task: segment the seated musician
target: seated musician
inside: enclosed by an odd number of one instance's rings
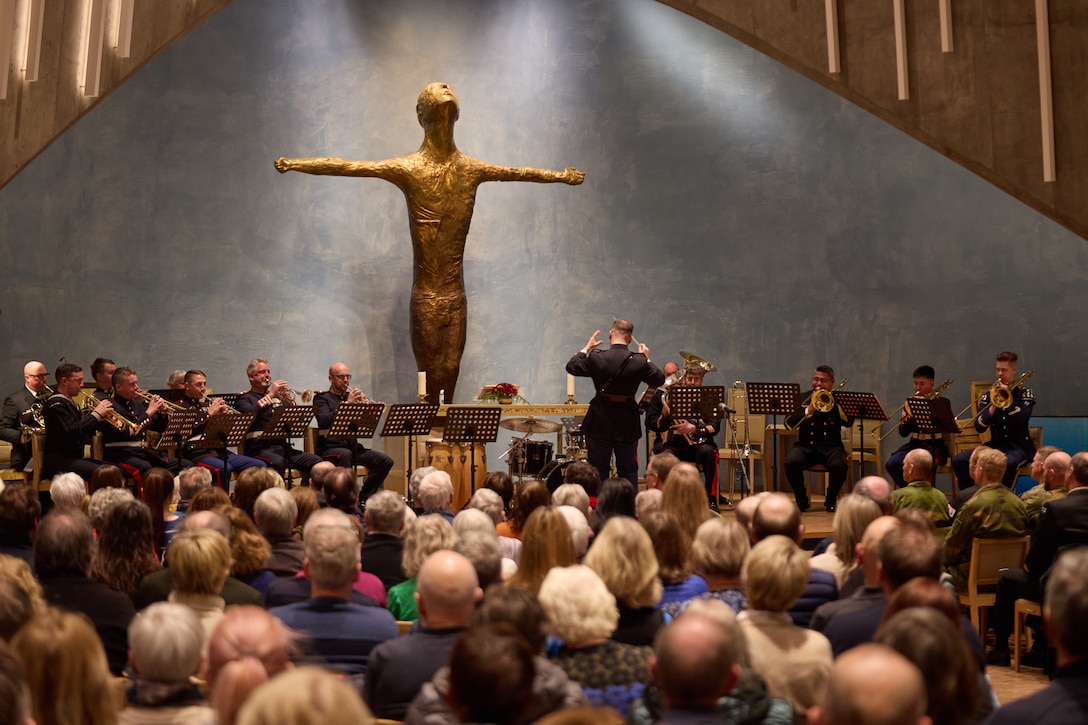
[[[660,411],[660,402],[666,390],[659,388],[647,388],[640,403],[640,410],[646,410],[646,426],[648,430],[653,430],[650,409],[650,404],[656,404],[656,411]],[[664,364],[662,371],[666,377],[666,383],[673,376],[677,374],[680,369],[677,363],[670,361]],[[656,455],[662,451],[665,441],[663,436],[659,436],[654,440],[652,453]]]
[[[667,395],[660,398],[656,397],[649,404],[647,415],[647,427],[658,432],[670,431],[662,450],[672,453],[680,460],[702,465],[706,491],[710,508],[718,512],[718,447],[714,439],[719,431],[719,425],[713,421],[674,419],[671,414]],[[688,362],[684,368],[684,377],[679,384],[685,386],[702,386],[706,370],[698,363]]]
[[[250,391],[239,395],[236,401],[236,407],[239,412],[257,414],[244,448],[245,455],[262,459],[283,475],[288,465],[301,471],[303,475],[302,485],[308,485],[310,469],[322,460],[319,456],[297,450],[287,440],[268,440],[258,437],[264,430],[275,408],[283,405],[292,406],[297,405],[285,380],[277,380],[273,383],[269,365],[265,358],[256,358],[247,365],[247,374],[251,387]]]
[[[340,467],[352,468],[352,441],[348,439],[330,439],[325,436],[341,403],[368,403],[373,402],[358,388],[349,388],[351,377],[348,367],[343,362],[335,362],[329,369],[330,390],[315,394],[313,403],[318,430],[317,454],[332,460]],[[393,465],[393,459],[379,451],[366,448],[359,442],[354,457],[354,465],[365,466],[369,471],[359,492],[359,502],[365,505],[366,500],[381,489],[384,481]]]
[[[799,431],[798,440],[787,454],[784,463],[787,480],[794,492],[797,505],[803,513],[809,509],[810,505],[804,479],[804,471],[816,465],[824,465],[827,469],[829,478],[825,503],[825,511],[834,512],[838,494],[847,477],[849,465],[841,434],[841,428],[849,426],[852,422],[835,399],[833,391],[835,381],[833,367],[822,365],[816,368],[812,379],[813,394],[808,397],[804,405],[784,420],[788,429]],[[824,391],[830,395],[831,405],[829,410],[823,411],[814,406],[813,399],[818,391]]]
[[[113,396],[113,385],[112,378],[116,368],[114,361],[104,357],[98,357],[91,363],[91,373],[96,385],[93,395],[99,400],[104,400]]]
[[[97,428],[99,423],[112,408],[112,402],[108,399],[99,401],[92,410],[81,410],[73,400],[83,389],[84,376],[82,368],[72,363],[62,363],[55,371],[55,393],[46,400],[43,407],[43,417],[46,425],[42,478],[49,478],[59,473],[72,471],[88,482],[94,472],[104,461],[84,458],[84,448],[87,441]]]
[[[1008,389],[1016,378],[1018,357],[1015,352],[1001,352],[996,357],[997,383],[979,398],[978,413],[974,419],[974,427],[979,433],[989,430],[991,436],[987,446],[1000,451],[1006,456],[1007,464],[1002,483],[1010,489],[1014,486],[1018,468],[1033,457],[1036,449],[1030,434],[1029,424],[1035,401],[1032,389],[1022,386]],[[952,460],[952,467],[961,488],[972,486],[970,467],[971,449],[958,453]],[[1011,400],[1007,407],[1000,408],[992,402],[993,392],[1000,387],[1008,390]]]
[[[140,478],[153,468],[166,468],[176,475],[181,469],[190,467],[192,463],[188,460],[165,457],[147,446],[147,430],[164,430],[167,423],[165,400],[156,395],[149,395],[147,404],[139,388],[136,370],[129,367],[118,367],[112,376],[113,398],[113,411],[128,423],[120,430],[109,421],[100,422],[99,428],[103,434],[105,461],[119,465],[135,468]]]
[[[20,472],[30,470],[32,461],[31,447],[29,441],[24,435],[24,430],[36,427],[32,409],[40,401],[44,403],[47,391],[47,372],[44,364],[38,361],[29,361],[24,367],[24,387],[8,396],[4,401],[2,414],[0,414],[0,439],[11,443],[10,463],[13,469]]]
[[[222,487],[224,478],[223,449],[211,448],[196,448],[191,444],[201,437],[211,417],[223,413],[234,412],[222,398],[206,399],[206,374],[199,370],[190,370],[184,373],[184,384],[185,396],[181,405],[197,411],[198,417],[189,440],[183,448],[182,456],[204,467],[214,469]],[[262,460],[227,451],[227,463],[230,472],[237,472],[254,467],[266,467],[267,463]]]
[[[927,450],[933,458],[931,472],[948,461],[948,449],[943,433],[939,432],[941,428],[955,425],[950,404],[947,398],[940,396],[930,398],[930,406],[935,419],[939,419],[938,432],[928,433],[919,432],[917,423],[905,410],[898,426],[898,432],[901,437],[909,437],[907,442],[891,455],[885,465],[885,469],[898,488],[906,485],[903,471],[905,458],[908,452],[920,448]],[[921,365],[913,371],[914,397],[927,397],[933,393],[935,376],[934,369],[928,365]]]

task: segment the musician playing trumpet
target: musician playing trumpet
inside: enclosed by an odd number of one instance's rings
[[[46,427],[42,478],[50,478],[59,473],[72,471],[88,482],[96,469],[105,462],[93,459],[84,459],[84,445],[108,412],[112,409],[112,401],[100,400],[92,410],[82,410],[73,400],[82,390],[84,379],[82,367],[72,363],[62,363],[55,371],[55,393],[45,401],[42,412]]]
[[[333,460],[338,467],[351,468],[355,465],[365,466],[369,471],[359,492],[360,503],[364,505],[368,498],[382,489],[383,483],[393,465],[393,459],[378,450],[365,448],[361,443],[357,445],[353,463],[351,440],[330,439],[325,436],[341,403],[373,403],[358,387],[349,387],[352,376],[346,364],[337,361],[330,366],[328,376],[330,387],[328,391],[315,394],[313,402],[318,431],[317,453],[328,460]]]
[[[236,412],[221,398],[207,399],[206,375],[202,370],[187,370],[183,377],[185,396],[181,405],[197,412],[197,421],[190,437],[183,449],[183,456],[195,463],[215,471],[221,487],[228,488],[223,485],[224,478],[223,449],[203,448],[194,448],[191,444],[202,436],[209,420],[215,415]],[[237,472],[254,467],[266,467],[267,463],[261,459],[240,455],[227,451],[227,464],[231,472]]]
[[[812,380],[813,392],[796,411],[785,419],[786,428],[799,430],[798,440],[787,454],[784,463],[787,480],[794,492],[797,505],[803,513],[811,507],[804,481],[804,471],[816,465],[825,465],[829,478],[825,503],[825,511],[834,512],[838,494],[847,477],[848,463],[840,428],[849,426],[852,421],[834,399],[835,378],[833,367],[822,364],[815,369]],[[830,396],[831,404],[829,410],[821,410],[816,400],[818,396],[822,398]]]
[[[139,388],[137,373],[132,367],[117,367],[112,377],[113,399],[113,410],[130,425],[121,430],[109,421],[104,421],[98,425],[103,434],[105,460],[111,463],[130,466],[136,469],[138,480],[153,468],[166,468],[176,475],[181,469],[190,467],[193,463],[188,460],[165,457],[147,447],[147,430],[164,430],[167,423],[165,402],[159,395],[150,395],[146,404]]]
[[[698,464],[703,467],[704,483],[710,509],[718,512],[718,447],[714,439],[719,430],[718,425],[712,421],[677,419],[672,417],[667,396],[655,395],[648,407],[646,421],[649,428],[660,433],[668,430],[668,437],[663,446],[662,451],[673,453],[680,460]],[[706,371],[698,362],[686,362],[684,369],[684,375],[679,385],[691,387],[701,387]]]
[[[995,367],[997,378],[996,384],[979,398],[978,413],[974,419],[974,428],[981,433],[989,429],[991,436],[987,446],[1005,454],[1007,461],[1006,471],[1001,482],[1008,488],[1013,488],[1019,467],[1033,458],[1036,448],[1030,434],[1029,422],[1036,401],[1031,389],[1023,386],[1010,387],[1016,381],[1018,357],[1015,352],[1004,351],[997,354]],[[957,454],[952,460],[952,467],[961,489],[972,486],[969,468],[971,449]],[[999,388],[1012,397],[1006,407],[997,407],[992,398]]]
[[[891,455],[885,465],[885,469],[897,487],[903,487],[907,483],[904,477],[904,461],[908,452],[920,448],[927,450],[933,458],[930,476],[936,468],[948,461],[949,456],[947,444],[942,433],[921,433],[915,420],[909,414],[904,406],[904,413],[898,425],[899,436],[908,438],[907,442]],[[929,397],[934,391],[935,373],[933,366],[923,365],[913,370],[914,397]],[[951,419],[953,415],[949,400],[941,395],[930,398],[931,411],[943,422],[954,425]]]

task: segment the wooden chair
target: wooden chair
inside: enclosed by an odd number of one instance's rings
[[[0,441],[0,482],[15,481],[26,482],[29,480],[27,474],[21,471],[18,471],[11,467],[11,455],[12,445],[6,441]]]
[[[1041,603],[1022,598],[1017,600],[1014,605],[1014,626],[1012,659],[1014,672],[1020,672],[1021,650],[1021,637],[1024,630],[1023,626],[1026,616],[1031,615],[1042,616]],[[1028,641],[1027,646],[1030,650],[1030,630],[1028,630]]]
[[[995,605],[996,595],[996,587],[1001,571],[1007,569],[1022,569],[1031,537],[1025,536],[1014,538],[977,538],[973,540],[967,587],[967,592],[958,592],[959,604],[969,607],[972,624],[978,631],[981,638],[985,639],[986,627],[986,617],[985,608]]]
[[[862,432],[859,437],[857,424],[850,426],[851,445],[849,458],[851,469],[856,465],[858,471],[857,478],[859,479],[865,476],[864,467],[866,463],[872,463],[874,467],[874,475],[883,475],[883,460],[880,436],[883,421],[874,420],[872,421],[866,420],[863,425]]]
[[[415,623],[414,621],[409,621],[397,620],[397,624],[399,633],[402,636],[407,634],[411,631],[412,627]]]
[[[851,492],[855,481],[853,466],[854,456],[854,434],[845,428],[841,428],[840,432],[846,452],[847,466],[847,478],[840,496]],[[819,476],[816,488],[826,494],[829,477],[826,466],[818,464],[805,470],[809,476],[806,480],[806,489],[812,491],[811,478],[815,475]]]

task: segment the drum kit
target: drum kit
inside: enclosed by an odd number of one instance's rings
[[[504,419],[500,423],[500,427],[526,435],[512,438],[510,446],[499,458],[506,459],[511,478],[531,478],[545,481],[551,492],[562,483],[566,467],[574,461],[587,459],[585,437],[573,417],[561,418],[561,423],[528,417]],[[553,443],[545,441],[530,440],[532,435],[554,433],[561,430],[563,434],[564,449],[562,454],[553,458]]]

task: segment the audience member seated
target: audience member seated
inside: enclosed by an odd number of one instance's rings
[[[112,677],[101,642],[86,617],[78,613],[50,608],[32,619],[16,634],[11,643],[12,649],[21,661],[31,696],[33,721],[42,725],[77,723],[81,725],[114,725],[123,703],[121,688]]]
[[[197,492],[212,485],[213,478],[210,470],[200,466],[195,466],[182,470],[179,476],[178,490],[179,496],[175,510],[177,514],[184,516],[188,511],[190,503]]]
[[[452,551],[437,551],[425,560],[418,576],[418,594],[421,626],[419,631],[381,643],[372,650],[367,671],[364,697],[376,717],[403,720],[409,706],[424,684],[432,679],[436,672],[449,658],[450,651],[458,637],[467,629],[473,612],[482,595],[474,568],[466,558]]]
[[[785,494],[771,493],[761,500],[752,516],[752,520],[749,526],[752,542],[756,544],[771,535],[782,535],[799,544],[803,540],[804,528],[800,509]],[[792,605],[789,611],[790,619],[799,626],[807,627],[816,609],[827,602],[838,599],[838,587],[834,576],[828,572],[809,568],[807,585],[800,596]]]
[[[921,510],[930,518],[937,527],[947,527],[950,523],[950,519],[948,501],[944,493],[936,489],[930,481],[933,468],[933,458],[930,452],[921,447],[908,452],[903,461],[903,474],[906,485],[896,490],[892,495],[893,508],[896,512],[908,508]]]
[[[44,518],[37,532],[34,551],[35,566],[45,600],[51,605],[85,615],[92,623],[106,654],[110,672],[119,675],[123,671],[128,653],[127,629],[135,613],[132,601],[128,596],[90,577],[94,538],[90,523],[81,513],[54,513]]]
[[[645,480],[647,490],[662,490],[671,471],[680,461],[674,454],[666,451],[663,451],[650,457],[646,467]]]
[[[334,675],[315,667],[301,667],[276,676],[256,689],[239,713],[236,721],[237,725],[281,725],[286,722],[295,725],[326,725],[337,722],[361,725],[374,725],[373,715],[352,688]],[[218,725],[226,725],[220,720]]]
[[[402,582],[407,578],[402,567],[404,545],[405,519],[405,501],[393,491],[383,490],[376,493],[368,499],[364,516],[367,532],[362,545],[362,571],[377,576],[386,590]]]
[[[132,599],[140,583],[145,576],[161,569],[161,564],[155,552],[152,512],[145,503],[135,500],[126,500],[119,503],[109,511],[102,526],[98,532],[97,543],[92,561],[91,576]],[[151,471],[167,469],[151,469]]]
[[[88,482],[88,491],[92,496],[98,491],[104,488],[123,488],[125,485],[125,479],[122,470],[116,465],[107,463],[99,466],[92,474]]]
[[[1039,484],[1019,495],[1027,508],[1030,526],[1034,529],[1037,523],[1044,505],[1053,500],[1064,498],[1069,494],[1066,483],[1071,462],[1071,456],[1052,446],[1045,446],[1036,452],[1032,465],[1032,476]]]
[[[849,575],[857,565],[856,546],[861,540],[867,526],[882,515],[879,506],[870,499],[853,494],[849,494],[839,499],[834,515],[833,524],[834,540],[824,553],[812,557],[810,564],[812,568],[829,572],[835,576],[837,587],[841,589]]]
[[[586,555],[584,563],[598,574],[616,599],[619,610],[619,622],[611,637],[618,642],[635,645],[651,645],[658,629],[664,624],[663,612],[655,608],[661,597],[662,585],[658,576],[658,564],[649,535],[634,518],[613,517],[604,526]]]
[[[256,467],[246,469],[239,474],[232,493],[233,505],[243,511],[253,521],[256,500],[263,491],[276,487],[285,488],[284,481],[274,468],[268,467]]]
[[[419,485],[418,498],[422,511],[422,515],[439,515],[452,525],[454,516],[452,511],[453,493],[452,481],[448,473],[444,471],[435,471],[424,477]]]
[[[22,663],[6,641],[0,642],[0,704],[3,708],[5,725],[36,725],[32,717],[32,699]]]
[[[564,567],[577,563],[570,528],[566,518],[555,506],[540,506],[530,515],[523,532],[523,545],[521,557],[517,572],[508,580],[507,585],[524,587],[532,592],[537,593],[543,580],[554,567]],[[630,485],[625,479],[624,484]]]
[[[693,540],[697,529],[705,521],[715,514],[708,507],[707,495],[702,478],[693,464],[687,463],[679,463],[672,468],[663,490],[662,511],[671,515],[678,521],[683,531]]]
[[[636,517],[641,523],[649,513],[653,512],[662,511],[663,494],[661,489],[654,488],[641,491],[637,494],[635,501]]]
[[[68,472],[59,474],[51,480],[49,492],[54,511],[71,512],[82,512],[87,494],[87,483],[77,474]]]
[[[297,486],[292,488],[289,492],[297,507],[297,514],[292,530],[292,536],[299,542],[302,538],[302,529],[305,522],[312,514],[320,508],[316,493],[311,487]]]
[[[456,641],[450,655],[448,698],[452,709],[461,723],[516,723],[521,721],[530,708],[535,674],[533,654],[526,642],[509,626],[496,626],[469,631]]]
[[[890,648],[882,645],[868,644],[849,652],[836,660],[820,703],[808,711],[808,722],[814,725],[836,725],[848,723],[884,723],[888,725],[929,725],[929,719],[925,714],[927,707],[926,690],[922,675],[910,661]]]
[[[552,494],[552,505],[558,506],[565,505],[569,505],[581,511],[588,521],[592,512],[589,497],[586,491],[581,485],[570,483],[563,483],[554,490]]]
[[[506,624],[513,628],[527,643],[534,655],[535,673],[527,712],[507,725],[527,725],[552,712],[585,704],[581,686],[570,680],[562,669],[543,657],[546,640],[546,617],[537,597],[527,590],[517,587],[497,586],[487,590],[481,603],[473,615],[470,625],[472,629],[486,628],[490,625]],[[445,666],[438,670],[430,682],[424,684],[405,716],[404,725],[454,725],[458,720],[448,700],[450,668]]]
[[[228,608],[209,640],[206,676],[217,725],[233,725],[239,710],[254,690],[269,679],[287,670],[291,665],[290,657],[294,644],[294,636],[282,622],[260,607],[249,605],[236,605]]]
[[[666,604],[674,604],[708,592],[707,582],[693,572],[691,564],[692,554],[692,541],[682,529],[674,517],[664,512],[655,512],[639,520],[650,536],[659,566],[659,575],[663,585],[663,595],[657,606],[662,609]]]
[[[497,525],[497,533],[501,536],[522,540],[522,530],[532,512],[538,507],[551,505],[551,497],[546,486],[538,480],[528,480],[522,482],[517,488],[510,505],[510,512],[506,520]]]
[[[126,705],[118,717],[118,725],[147,725],[155,723],[169,723],[173,725],[204,725],[214,720],[214,715],[203,694],[190,678],[199,674],[202,667],[201,648],[204,636],[199,617],[189,608],[179,604],[157,603],[139,613],[129,626],[130,659],[129,663],[132,680],[126,692]]]
[[[432,466],[425,466],[416,469],[412,472],[409,478],[408,489],[408,499],[409,507],[418,514],[423,511],[419,504],[419,487],[423,478],[438,469]],[[485,477],[485,486],[488,481]],[[512,495],[512,482],[510,491]]]
[[[448,521],[442,516],[424,516],[419,518],[408,527],[405,537],[402,567],[407,579],[388,590],[386,607],[397,621],[415,621],[419,616],[415,596],[417,589],[417,576],[424,560],[435,551],[452,548],[456,540],[456,535]]]
[[[270,584],[276,580],[276,575],[267,568],[267,563],[271,555],[271,547],[268,541],[261,535],[252,518],[236,507],[229,507],[223,511],[231,525],[229,538],[232,557],[231,576],[232,576],[266,595]]]
[[[704,600],[716,600],[725,604],[733,611],[738,613],[748,608],[748,603],[741,577],[743,563],[750,549],[749,535],[738,523],[713,517],[702,524],[697,531],[691,550],[692,569],[707,583],[708,592],[685,600],[676,601],[663,606],[662,610],[667,614],[674,617],[685,611],[693,602]]]
[[[554,567],[547,575],[540,588],[539,599],[556,635],[563,643],[562,648],[551,657],[567,674],[570,679],[580,683],[587,700],[593,705],[614,707],[618,712],[626,712],[633,701],[641,696],[651,677],[647,662],[653,650],[649,647],[624,644],[610,639],[619,620],[615,599],[598,575],[587,566]]]
[[[720,722],[719,701],[731,691],[740,679],[743,644],[735,635],[735,630],[731,631],[713,619],[695,614],[688,614],[662,629],[656,637],[653,653],[649,661],[654,681],[660,689],[664,706],[659,722]]]
[[[222,490],[217,488],[205,488],[193,498],[193,505],[186,517],[182,527],[182,531],[195,531],[209,529],[216,531],[226,540],[230,532],[230,523],[223,515],[210,510],[196,509],[205,493],[215,493],[225,496]],[[136,591],[135,604],[137,609],[142,609],[157,601],[167,601],[173,586],[173,572],[169,558],[167,558],[168,566],[144,577]],[[264,607],[264,599],[260,592],[232,577],[228,577],[219,592],[226,605],[250,604]]]
[[[590,526],[595,536],[601,529],[611,517],[622,516],[635,519],[635,489],[627,479],[618,477],[606,479],[602,484],[596,505],[589,519]]]
[[[186,516],[204,511],[221,511],[232,505],[230,497],[224,490],[217,487],[207,487],[200,490],[196,493],[191,501]]]
[[[502,583],[503,559],[497,536],[493,532],[468,531],[459,535],[452,550],[467,558],[476,572],[478,583],[481,590],[486,590],[490,585]]]
[[[591,533],[587,519],[582,512],[574,507],[564,505],[557,508],[566,519],[571,531],[572,542],[576,559],[581,562],[587,552]]]
[[[292,577],[301,571],[305,555],[302,543],[293,537],[292,532],[298,513],[298,508],[293,497],[286,489],[274,488],[262,492],[258,497],[254,507],[255,524],[258,530],[270,546],[270,555],[264,567],[277,577]]]
[[[168,550],[173,585],[167,601],[187,605],[199,615],[205,634],[205,643],[223,616],[226,601],[219,594],[229,576],[232,562],[230,543],[222,534],[212,529],[186,529],[176,537]]]
[[[315,513],[307,523],[304,530],[306,557],[303,571],[311,583],[312,591],[309,600],[273,608],[268,611],[293,630],[307,635],[311,649],[306,654],[306,660],[320,663],[350,677],[354,685],[361,690],[362,676],[366,671],[370,652],[377,644],[398,636],[398,628],[392,615],[384,609],[359,605],[350,601],[353,586],[360,571],[360,544],[355,529],[343,512],[330,508]]]
[[[488,488],[480,488],[473,495],[465,507],[480,510],[490,518],[498,535],[498,527],[506,518],[506,513],[501,496],[495,490]],[[522,542],[518,539],[507,536],[498,536],[500,546],[504,557],[516,565],[520,558]]]
[[[108,487],[94,492],[90,497],[88,504],[87,513],[91,524],[96,532],[104,527],[107,516],[113,508],[123,502],[135,500],[133,495],[128,489]]]
[[[805,590],[809,577],[809,557],[793,540],[784,536],[771,535],[756,543],[744,561],[743,572],[750,608],[739,614],[738,618],[747,640],[752,668],[765,679],[771,696],[789,699],[801,719],[806,710],[816,704],[830,673],[832,661],[831,645],[823,635],[793,624],[788,613],[790,608]]]
[[[175,536],[184,516],[171,511],[175,487],[174,478],[167,469],[154,468],[143,474],[142,499],[151,512],[152,539],[156,556],[161,560],[166,547]]]
[[[44,611],[46,604],[40,583],[31,570],[30,565],[21,559],[0,554],[0,641],[9,642],[16,631],[34,615]]]
[[[600,489],[601,480],[599,471],[587,461],[581,460],[575,460],[568,465],[564,473],[564,484],[573,484],[582,488],[588,496],[591,509],[595,508]]]
[[[349,518],[349,522],[355,527],[360,540],[364,539],[366,533],[363,524],[363,515],[358,500],[360,488],[357,476],[353,470],[342,468],[335,468],[324,477],[324,489],[328,508],[338,510],[346,514]]]
[[[41,515],[41,504],[37,493],[30,484],[10,482],[0,493],[0,554],[17,557],[34,567],[34,556],[33,552],[35,532]]]

